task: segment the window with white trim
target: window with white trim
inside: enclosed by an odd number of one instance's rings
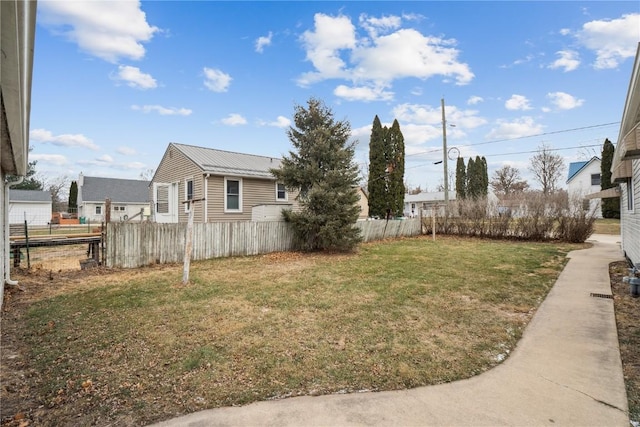
[[[601,176],[598,172],[597,174],[591,174],[591,185],[594,186],[601,185]]]
[[[185,200],[193,200],[194,196],[194,182],[192,178],[190,178],[185,180]],[[190,203],[186,203],[185,202],[184,207],[185,212],[188,212],[189,210]]]
[[[97,215],[101,215],[102,213],[102,206],[100,205],[96,205],[95,210],[95,214]]]
[[[225,212],[242,212],[242,179],[225,178],[224,183],[225,190],[225,194],[224,207]]]
[[[633,179],[629,178],[626,182],[627,205],[627,210],[632,211],[634,210],[634,190]]]
[[[285,186],[283,183],[276,183],[276,200],[279,201],[287,201],[288,197]]]

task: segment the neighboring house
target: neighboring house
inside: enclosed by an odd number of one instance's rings
[[[26,221],[28,226],[45,226],[50,223],[52,215],[52,200],[51,193],[47,191],[27,190],[23,190],[9,189],[9,224],[22,224]]]
[[[570,202],[577,202],[581,203],[584,210],[598,218],[602,218],[601,207],[600,199],[589,199],[585,196],[601,190],[601,161],[598,157],[594,156],[590,160],[570,163],[567,182],[567,190]]]
[[[3,236],[3,242],[0,246],[0,309],[2,305],[5,283],[16,284],[10,280],[10,255],[9,198],[9,187],[16,180],[7,180],[7,175],[25,176],[27,172],[29,146],[28,142],[33,63],[33,58],[36,16],[36,2],[31,2],[16,0],[1,0],[0,5],[0,53],[0,181],[4,187],[0,191],[0,226]]]
[[[431,216],[433,208],[438,208],[437,214],[440,215],[444,214],[445,194],[443,190],[439,192],[422,192],[415,194],[405,194],[404,201],[404,215],[408,217],[418,217],[422,211],[422,216]],[[448,199],[451,203],[456,200],[456,193],[453,191],[449,191],[448,195]]]
[[[357,203],[360,208],[360,213],[357,220],[364,220],[368,219],[369,214],[368,203],[368,195],[365,189],[361,186],[358,186],[358,194],[359,198]]]
[[[195,222],[212,222],[266,220],[279,219],[281,210],[295,208],[297,204],[294,196],[287,191],[282,183],[277,182],[270,169],[280,167],[281,160],[277,158],[232,152],[202,147],[174,143],[170,143],[153,177],[150,192],[152,203],[153,218],[157,222],[186,222],[188,218],[188,201],[193,200],[193,213]]]
[[[106,220],[106,200],[109,199],[111,204],[110,222],[129,221],[141,221],[149,218],[150,213],[149,190],[150,182],[141,180],[94,177],[80,175],[78,181],[78,197],[77,201],[78,211],[78,216],[81,222],[98,223]]]
[[[621,124],[611,169],[612,175],[612,182],[620,183],[620,197],[621,231],[622,249],[631,262],[640,268],[640,44],[639,42],[622,117]]]

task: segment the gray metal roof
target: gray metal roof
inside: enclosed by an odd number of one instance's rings
[[[247,177],[254,177],[270,179],[274,179],[274,176],[269,172],[270,168],[280,168],[281,159],[273,157],[262,156],[232,152],[202,147],[193,146],[174,143],[169,143],[194,162],[205,173],[210,173],[216,175],[233,175]]]
[[[33,190],[9,189],[9,202],[47,202],[51,203],[52,201],[51,193],[47,191]]]
[[[116,203],[149,203],[149,181],[112,178],[107,178],[83,176],[83,184],[81,189],[83,202],[92,202],[103,201],[107,198]]]

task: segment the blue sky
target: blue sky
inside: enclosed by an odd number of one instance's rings
[[[410,186],[433,191],[443,181],[443,167],[434,163],[443,158],[441,100],[445,99],[448,145],[451,156],[486,156],[490,173],[506,164],[517,167],[533,187],[537,186],[527,169],[531,156],[543,144],[557,151],[568,163],[598,155],[605,137],[615,143],[640,34],[640,1],[497,1],[408,1],[316,1],[254,2],[182,1],[38,1],[31,113],[30,160],[37,160],[36,171],[48,180],[65,176],[75,180],[79,174],[135,179],[156,168],[168,144],[172,142],[282,158],[292,148],[286,134],[296,105],[305,105],[310,97],[322,99],[338,119],[349,121],[357,145],[355,161],[366,170],[370,131],[375,114],[388,126],[397,118],[405,139],[407,181]]]

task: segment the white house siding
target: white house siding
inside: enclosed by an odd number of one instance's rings
[[[572,202],[578,203],[582,203],[586,195],[601,191],[601,185],[591,185],[591,174],[601,174],[601,164],[600,160],[593,160],[577,173],[567,184],[567,191]],[[591,199],[589,203],[589,212],[594,214],[598,218],[602,218],[601,207],[601,199]]]
[[[621,183],[621,232],[623,248],[627,256],[634,264],[640,268],[640,159],[632,161],[632,166],[633,172],[632,176],[634,193],[633,198],[633,210],[628,210],[628,196],[626,183]]]
[[[184,204],[182,203],[185,199],[185,177],[193,177],[194,185],[194,199],[202,199],[204,192],[204,180],[203,171],[192,161],[177,149],[171,147],[165,154],[156,171],[153,179],[153,183],[178,183],[178,200],[173,202],[178,202],[178,222],[186,222],[189,214],[185,212]],[[204,203],[195,203],[194,218],[194,222],[202,222],[204,217]],[[150,198],[153,211],[156,208],[154,204],[155,196],[153,193],[153,184],[150,187]]]
[[[52,212],[52,206],[50,202],[10,202],[9,207],[9,224],[23,224],[26,219],[28,226],[47,226],[51,220]]]

